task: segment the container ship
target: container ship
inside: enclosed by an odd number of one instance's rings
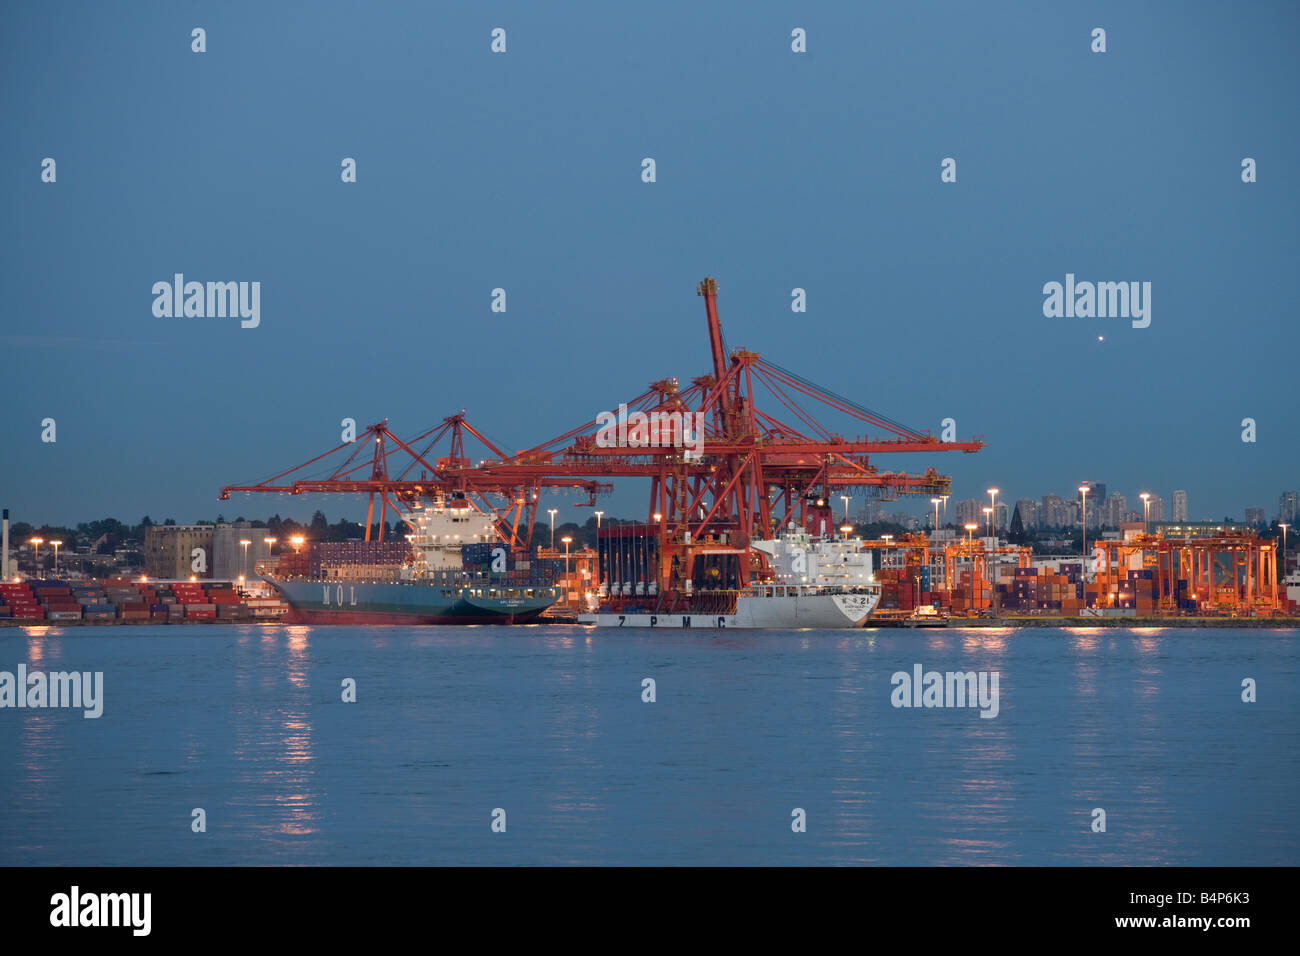
[[[734,590],[696,589],[687,581],[688,601],[666,610],[647,606],[657,604],[654,583],[648,588],[612,583],[597,613],[581,615],[578,622],[608,627],[836,629],[863,627],[880,601],[881,587],[874,577],[872,554],[860,538],[814,536],[792,524],[775,539],[751,541],[751,549],[766,555],[771,569],[770,579]]]
[[[282,554],[276,573],[264,575],[289,606],[286,622],[317,624],[523,624],[533,622],[559,599],[561,571],[551,562],[513,554],[498,538],[491,520],[462,499],[454,499],[419,509],[412,520],[412,532],[402,541],[385,542],[313,543],[306,553]]]

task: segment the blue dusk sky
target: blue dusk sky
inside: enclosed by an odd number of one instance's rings
[[[1300,486],[1296,414],[1300,7],[1293,3],[603,3],[8,3],[0,15],[0,285],[3,289],[0,504],[30,523],[154,517],[363,516],[364,502],[346,498],[215,500],[220,486],[261,480],[337,444],[343,417],[413,436],[458,410],[509,451],[550,439],[671,375],[687,381],[710,367],[699,279],[716,276],[725,337],[914,428],[939,433],[943,418],[989,443],[980,454],[880,456],[882,468],[951,473],[956,497],[1065,495],[1086,478],[1130,496],[1187,489],[1193,517],[1240,516],[1249,505],[1275,513],[1279,491]],[[260,282],[260,320],[155,316],[153,286],[179,272],[188,280]],[[1044,286],[1075,281],[1150,283],[1150,321],[1044,316]],[[626,484],[603,506],[608,514],[643,515],[643,490]],[[590,514],[559,497],[560,521]],[[342,158],[356,159],[357,182],[341,182]],[[956,183],[940,182],[943,158],[956,159]],[[806,289],[807,312],[791,312],[793,288]],[[807,53],[792,52],[792,29],[806,30]],[[191,52],[193,28],[206,30],[206,53]],[[506,289],[506,312],[491,311],[491,290]],[[1242,182],[1243,158],[1255,159],[1258,182]],[[1242,419],[1256,421],[1257,442],[1242,442]],[[642,182],[643,158],[656,160],[656,182]],[[506,30],[506,53],[491,52],[496,27]],[[56,442],[41,442],[45,418],[56,420]],[[55,159],[56,182],[41,181],[44,158]],[[1095,27],[1105,29],[1106,52],[1092,52]]]

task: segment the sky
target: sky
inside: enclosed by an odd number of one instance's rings
[[[355,498],[216,500],[222,485],[255,483],[337,445],[344,417],[414,436],[457,411],[510,451],[542,443],[672,375],[686,381],[710,368],[700,279],[716,277],[725,338],[917,429],[984,438],[980,454],[879,456],[881,468],[952,474],[955,497],[1064,495],[1087,479],[1129,496],[1187,489],[1192,517],[1240,516],[1251,505],[1275,512],[1280,491],[1300,486],[1295,384],[1300,130],[1300,9],[1294,3],[653,3],[96,3],[6,4],[0,16],[0,280],[5,306],[0,324],[0,501],[17,521],[70,523],[101,517],[177,519],[365,514]],[[154,315],[154,284],[179,273],[189,281],[259,281],[260,321]],[[1044,316],[1044,284],[1075,280],[1151,282],[1151,321]],[[606,513],[644,514],[642,487],[621,484]],[[561,522],[589,517],[573,498],[555,498]],[[792,289],[805,289],[807,312],[791,312]],[[940,181],[944,158],[956,160],[956,182]],[[1242,182],[1243,158],[1255,159],[1257,182]],[[343,158],[356,160],[356,182],[341,181]],[[506,289],[506,312],[491,311],[494,288]],[[791,51],[793,29],[806,31],[806,53]],[[655,159],[656,182],[642,182],[643,158]],[[194,27],[205,29],[206,52],[192,52]],[[505,30],[506,52],[491,51],[493,29]],[[1092,52],[1095,27],[1105,29],[1106,52]],[[55,159],[55,182],[42,182],[44,158]]]

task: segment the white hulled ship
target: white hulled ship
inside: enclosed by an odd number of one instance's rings
[[[859,537],[815,537],[791,525],[775,539],[752,541],[751,548],[767,556],[771,578],[736,591],[700,591],[691,595],[684,605],[652,613],[614,607],[579,616],[579,622],[605,627],[831,629],[863,627],[880,600],[881,589],[874,576],[872,553]]]

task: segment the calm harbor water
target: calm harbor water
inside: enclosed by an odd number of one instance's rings
[[[1300,634],[1293,630],[1067,629],[798,632],[640,632],[559,627],[328,628],[223,626],[0,629],[0,671],[103,671],[103,716],[86,720],[79,709],[0,709],[0,864],[897,864],[1300,864],[1300,749],[1297,745]],[[999,714],[985,720],[975,708],[894,708],[890,675],[921,664],[926,671],[997,671]],[[207,832],[191,832],[191,810],[206,810]],[[1243,678],[1257,681],[1257,703],[1241,701]],[[506,810],[506,833],[491,832],[493,809]],[[356,703],[341,701],[343,679],[356,680]],[[791,832],[793,809],[806,811],[806,833]],[[1106,833],[1090,829],[1096,806],[1106,810]],[[655,680],[656,702],[642,702],[642,679]]]

